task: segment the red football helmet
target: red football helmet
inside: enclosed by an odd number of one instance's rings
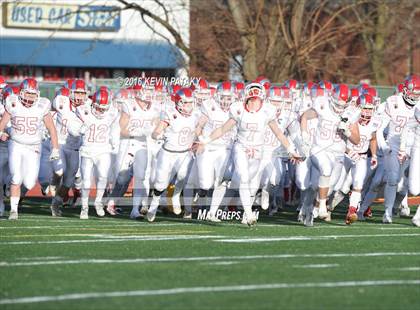
[[[318,97],[322,97],[326,95],[326,93],[325,89],[320,87],[320,86],[316,84],[315,83],[311,89],[311,96],[313,100]]]
[[[402,95],[406,103],[411,106],[415,106],[420,100],[420,77],[416,75],[412,75],[412,76],[407,77],[404,82],[404,85]]]
[[[244,94],[245,84],[242,82],[234,82],[235,90],[235,91],[237,98],[241,100],[242,99]]]
[[[297,80],[291,79],[289,80],[287,80],[284,84],[284,86],[288,87],[292,92],[295,98],[296,98],[300,97],[301,93],[301,85]]]
[[[5,84],[7,85],[5,86],[0,94],[1,94],[1,98],[0,98],[3,103],[4,104],[8,96],[12,95],[13,94],[17,96],[18,96],[20,91],[20,87],[18,86],[14,86]]]
[[[103,118],[106,112],[110,109],[112,102],[112,97],[110,92],[106,89],[100,89],[93,95],[92,104],[92,113],[98,118]]]
[[[365,93],[360,96],[357,100],[357,104],[361,109],[361,114],[359,119],[359,123],[362,125],[368,125],[372,117],[375,110],[376,104],[375,104],[373,96],[367,93]]]
[[[87,88],[85,81],[81,79],[75,79],[71,85],[70,90],[70,101],[73,106],[76,107],[80,106],[80,105],[84,104],[88,97]]]
[[[269,79],[263,76],[259,76],[254,82],[261,84],[264,88],[266,92],[268,92],[271,86],[271,83]]]
[[[188,117],[191,116],[192,113],[194,109],[194,102],[193,93],[191,89],[189,88],[182,88],[177,91],[173,97],[174,97],[175,107],[178,111],[181,114]]]
[[[236,94],[234,85],[229,81],[226,81],[219,83],[217,87],[217,100],[222,110],[227,111],[228,111],[231,105],[236,98]]]
[[[252,98],[259,98],[262,100],[266,99],[265,98],[265,90],[263,86],[259,83],[251,83],[245,86],[245,102],[246,104],[248,100]]]
[[[70,91],[69,89],[65,87],[60,87],[62,88],[58,89],[55,95],[56,96],[61,96],[70,97]]]
[[[327,94],[331,94],[333,90],[333,85],[330,81],[326,80],[323,80],[318,83],[318,85],[323,89],[324,89]]]
[[[2,76],[0,76],[0,91],[1,93],[2,89],[4,89],[7,85],[5,78]]]
[[[351,98],[349,87],[345,84],[339,84],[334,87],[331,98],[330,103],[331,101],[331,106],[333,111],[338,114],[342,114],[347,107]]]
[[[64,83],[63,87],[68,88],[66,89],[71,89],[73,82],[74,84],[75,79],[69,79]]]
[[[211,92],[209,84],[205,79],[200,78],[196,84],[195,85],[194,84],[195,88],[193,91],[195,102],[198,106],[201,106],[203,102],[211,97]]]
[[[22,104],[23,105],[28,108],[32,106],[39,97],[40,94],[37,81],[35,79],[31,78],[27,78],[21,82],[20,86],[19,99]]]
[[[375,104],[378,105],[380,104],[381,100],[376,89],[373,87],[369,87],[365,89],[364,88],[363,94],[367,94],[371,95]]]
[[[280,107],[282,103],[282,94],[281,87],[277,86],[271,86],[268,93],[268,96],[267,96],[270,103],[277,107]]]
[[[131,99],[133,98],[131,89],[126,89],[122,88],[124,89],[119,89],[115,94],[114,99],[116,103],[122,103],[126,100]]]
[[[396,87],[394,93],[394,95],[402,94],[403,92],[404,87],[404,83],[399,83]]]
[[[314,85],[317,85],[314,82],[310,81],[306,83],[303,86],[303,95],[308,96],[312,95],[311,94],[311,90]]]

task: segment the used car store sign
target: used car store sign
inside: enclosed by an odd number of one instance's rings
[[[3,23],[4,27],[15,28],[38,29],[70,30],[83,31],[118,31],[120,28],[120,12],[117,6],[90,6],[63,4],[54,4],[27,2],[5,2],[3,5]]]

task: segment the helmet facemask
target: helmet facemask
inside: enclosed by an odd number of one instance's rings
[[[87,98],[87,94],[86,91],[82,90],[72,90],[71,93],[70,100],[73,106],[76,107],[80,106],[84,104]]]
[[[28,108],[32,107],[35,102],[38,99],[39,95],[39,91],[26,89],[27,90],[21,90],[19,96],[20,102],[21,100],[22,105]]]

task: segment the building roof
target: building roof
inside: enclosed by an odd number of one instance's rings
[[[176,68],[180,66],[182,57],[178,49],[166,42],[143,42],[105,41],[65,39],[29,38],[4,37],[0,41],[0,65],[40,66],[63,67],[83,67],[106,68],[154,68],[158,69],[169,68]]]

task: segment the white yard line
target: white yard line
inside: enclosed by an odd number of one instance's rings
[[[66,257],[58,256],[46,256],[44,257],[21,257],[17,258],[17,260],[26,261],[38,261],[53,260],[62,259]]]
[[[68,294],[52,296],[36,296],[16,298],[0,299],[0,304],[22,304],[46,302],[53,302],[71,300],[77,300],[101,298],[133,297],[142,296],[175,295],[179,294],[210,293],[222,292],[220,293],[247,291],[282,289],[315,288],[327,288],[354,287],[401,286],[420,285],[420,279],[414,280],[387,280],[355,281],[327,282],[301,283],[280,283],[258,284],[223,286],[186,287],[171,288],[167,289],[146,290],[124,291],[102,292]]]
[[[0,242],[0,246],[5,245],[24,245],[47,244],[61,244],[84,243],[112,242],[140,241],[157,241],[180,240],[193,240],[204,239],[223,238],[226,236],[208,235],[159,235],[137,236],[104,237],[103,235],[99,235],[104,239],[90,239],[68,240],[58,240],[52,241],[48,240],[44,241],[10,241]]]
[[[237,264],[240,262],[236,261],[223,261],[219,262],[214,262],[206,263],[206,265],[230,265]]]
[[[319,269],[326,268],[338,267],[341,265],[337,264],[306,264],[304,265],[293,265],[294,268],[321,268]]]
[[[129,264],[152,263],[195,262],[203,262],[212,261],[251,260],[276,259],[303,258],[327,258],[370,257],[410,256],[420,256],[420,252],[375,252],[373,253],[333,253],[311,254],[283,254],[261,255],[235,256],[216,256],[182,257],[168,257],[146,258],[114,259],[99,259],[91,258],[59,260],[32,261],[26,262],[16,262],[0,261],[0,267],[35,266],[81,264]]]
[[[364,234],[356,235],[358,234],[344,235],[335,235],[313,236],[297,236],[275,237],[270,237],[248,238],[239,238],[225,239],[213,240],[217,242],[236,243],[250,243],[265,242],[288,241],[300,241],[323,240],[332,240],[346,238],[373,238],[380,237],[378,238],[389,237],[415,237],[420,236],[420,233],[404,233],[400,234]]]
[[[409,267],[397,268],[397,270],[406,271],[420,271],[420,267],[416,266],[418,267]]]

